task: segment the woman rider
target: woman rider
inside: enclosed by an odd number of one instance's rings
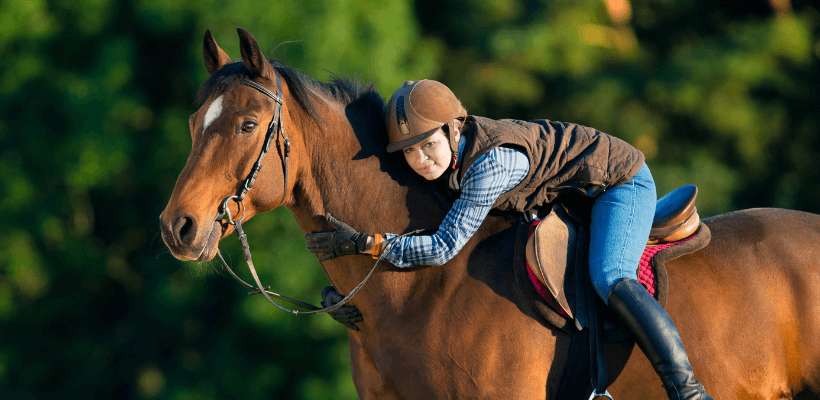
[[[376,256],[386,250],[384,257],[398,267],[411,267],[415,265],[442,265],[452,258],[478,229],[491,208],[507,211],[524,211],[551,203],[563,195],[574,193],[591,199],[589,268],[595,290],[631,332],[660,377],[670,399],[712,399],[694,377],[677,329],[667,313],[637,280],[636,270],[651,229],[657,196],[653,178],[641,152],[620,139],[585,126],[545,120],[530,121],[496,120],[468,115],[454,94],[443,84],[429,79],[406,83],[393,94],[387,107],[386,117],[389,139],[388,152],[402,151],[410,167],[427,180],[447,180],[449,188],[459,195],[436,233],[428,236],[365,235],[328,216],[328,220],[338,231],[306,235],[309,249],[324,259],[346,254],[368,253]],[[385,250],[384,244],[395,238]]]

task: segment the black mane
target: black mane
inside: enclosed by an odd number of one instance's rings
[[[334,75],[329,83],[318,82],[295,68],[288,66],[276,59],[271,62],[277,72],[286,82],[296,101],[315,121],[319,122],[323,120],[314,107],[312,89],[343,105],[349,105],[356,103],[357,107],[367,108],[373,112],[377,112],[381,122],[383,119],[384,101],[376,91],[372,83],[366,84],[359,79],[349,80]],[[197,95],[197,101],[200,106],[209,98],[216,96],[238,84],[243,79],[251,79],[250,71],[245,67],[243,62],[239,61],[226,65],[209,78],[199,89]]]

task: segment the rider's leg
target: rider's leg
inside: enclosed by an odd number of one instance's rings
[[[654,181],[648,168],[645,164],[638,174],[625,184],[608,190],[597,197],[592,209],[590,255],[590,272],[595,289],[599,295],[609,306],[632,334],[660,377],[670,399],[711,399],[698,381],[694,379],[690,364],[677,330],[667,313],[637,280],[636,270],[650,232],[657,197]]]
[[[603,301],[608,304],[609,294],[617,279],[626,278],[637,280],[637,267],[649,236],[654,215],[657,198],[654,180],[648,167],[644,164],[640,171],[629,181],[623,185],[608,189],[596,197],[592,208],[590,230],[590,273],[594,287]]]

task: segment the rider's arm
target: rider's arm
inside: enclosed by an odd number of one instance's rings
[[[478,229],[499,196],[517,186],[529,173],[529,160],[522,151],[510,148],[499,147],[482,156],[466,171],[461,184],[462,188],[461,195],[447,214],[437,232],[429,236],[413,236],[397,238],[386,250],[385,258],[398,267],[410,267],[416,265],[442,265],[454,257]],[[385,234],[384,239],[389,241],[397,236],[392,234]]]

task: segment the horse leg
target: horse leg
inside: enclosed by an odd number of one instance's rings
[[[384,399],[388,400],[393,399],[399,400],[398,391],[389,380],[382,377],[377,369],[375,364],[366,347],[362,346],[360,334],[351,334],[349,331],[349,342],[352,373],[353,381],[357,391],[359,399],[364,400]]]

